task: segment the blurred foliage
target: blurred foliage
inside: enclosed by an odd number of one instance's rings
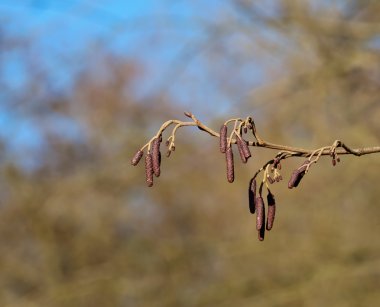
[[[378,180],[380,161],[378,156],[342,157],[342,162],[333,169],[327,158],[314,166],[297,189],[287,190],[285,182],[273,187],[279,208],[274,228],[262,243],[258,242],[254,219],[248,212],[247,185],[252,173],[276,153],[268,150],[254,150],[254,157],[246,166],[237,165],[235,184],[228,184],[225,178],[224,156],[218,153],[218,140],[212,139],[192,127],[178,132],[177,150],[169,159],[163,158],[162,174],[151,190],[145,186],[143,164],[132,168],[129,161],[136,149],[146,142],[164,120],[182,115],[182,108],[158,96],[142,102],[133,95],[133,84],[143,72],[139,63],[99,53],[100,63],[88,66],[79,77],[69,96],[50,95],[46,100],[24,100],[45,84],[43,76],[30,76],[30,84],[11,103],[23,118],[32,119],[44,136],[40,165],[31,171],[26,170],[5,153],[1,159],[0,214],[0,306],[359,306],[375,306],[380,300],[380,246],[377,240],[380,229],[380,217]],[[262,136],[270,141],[298,146],[315,147],[331,143],[338,137],[354,147],[379,144],[380,138],[380,103],[380,50],[377,44],[380,38],[379,1],[346,1],[341,8],[342,2],[273,0],[272,13],[261,11],[259,1],[230,1],[230,16],[221,15],[218,25],[221,34],[225,29],[246,35],[255,45],[244,44],[235,47],[245,49],[245,59],[237,64],[229,54],[230,46],[209,49],[211,56],[215,51],[238,70],[257,57],[280,59],[281,64],[277,70],[270,70],[271,78],[236,105],[231,105],[231,115],[253,115]],[[214,72],[221,89],[236,94],[240,87],[219,71],[218,60],[210,57],[209,69]],[[67,138],[64,128],[57,127],[57,118],[64,118],[81,132]],[[199,118],[217,130],[223,119],[204,114]],[[284,162],[283,175],[287,176],[302,161],[296,159]],[[5,140],[0,148],[4,154],[8,149]],[[264,28],[267,35],[257,33]]]

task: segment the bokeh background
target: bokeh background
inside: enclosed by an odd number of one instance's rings
[[[276,224],[263,243],[258,241],[254,218],[248,211],[247,188],[250,177],[262,164],[275,155],[274,150],[253,150],[254,157],[244,166],[237,161],[235,184],[226,183],[224,156],[218,152],[218,141],[192,127],[178,131],[176,152],[168,159],[163,158],[162,175],[152,188],[146,188],[143,164],[131,167],[130,158],[155,132],[164,120],[183,117],[183,111],[191,111],[216,131],[227,118],[253,116],[262,137],[268,141],[309,148],[330,144],[338,138],[355,147],[380,145],[380,2],[368,0],[326,1],[314,0],[224,1],[40,0],[1,0],[0,8],[0,306],[376,306],[380,301],[380,226],[379,155],[359,157],[344,156],[341,163],[333,169],[330,159],[324,159],[314,166],[297,189],[288,190],[285,185],[290,172],[303,161],[296,159],[283,162],[284,183],[273,186],[278,205]]]

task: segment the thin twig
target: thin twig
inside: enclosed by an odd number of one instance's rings
[[[246,143],[250,146],[267,148],[281,151],[285,151],[291,153],[291,156],[302,157],[308,157],[313,154],[317,150],[313,149],[306,149],[302,148],[267,142],[258,137],[255,130],[256,130],[254,123],[253,124],[254,129],[255,133],[255,137],[260,141],[249,141]],[[178,128],[185,126],[197,126],[201,130],[205,132],[214,137],[220,138],[219,133],[205,125],[200,121],[192,114],[188,113],[189,117],[194,121],[190,122],[186,122],[177,120],[170,120],[164,123],[159,130],[155,137],[152,138],[148,143],[144,145],[141,149],[142,150],[150,144],[150,143],[170,126],[173,124],[176,124],[174,134]],[[351,154],[356,156],[360,156],[368,154],[380,153],[380,146],[357,148],[353,149],[349,147],[344,143],[339,141],[338,148],[334,151],[339,155],[346,155]],[[324,149],[319,152],[319,156],[331,155],[330,154],[332,146],[325,146]],[[237,122],[240,121],[245,121],[241,119],[233,119],[225,122],[227,123],[233,121]],[[237,142],[235,138],[231,138],[230,141],[231,144],[235,144]]]

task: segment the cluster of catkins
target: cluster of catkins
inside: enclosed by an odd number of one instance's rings
[[[276,202],[273,194],[268,187],[267,190],[267,213],[266,211],[264,199],[262,193],[264,183],[264,179],[261,183],[257,193],[257,185],[256,178],[257,174],[250,180],[248,192],[249,196],[249,209],[251,214],[256,214],[256,228],[258,232],[258,239],[263,242],[266,230],[271,230],[274,222],[276,210]],[[224,123],[220,130],[220,151],[226,155],[227,175],[228,182],[232,183],[234,180],[234,160],[232,146],[232,141],[228,142],[227,133],[227,127]],[[252,125],[247,125],[241,131],[237,131],[236,136],[236,143],[242,162],[246,163],[251,156],[247,141],[242,137],[242,132],[247,132],[247,129],[253,129]],[[300,167],[293,172],[288,184],[289,188],[297,187],[302,178],[305,174],[311,162],[307,159]],[[276,157],[271,164],[271,170],[274,175],[273,177],[266,171],[265,181],[272,184],[283,179],[279,172],[281,168],[281,157]]]
[[[160,146],[162,141],[162,137],[161,135],[155,138],[151,143],[151,145],[146,154],[145,159],[145,166],[146,180],[148,187],[153,187],[153,175],[159,178],[160,174],[161,157]],[[130,163],[135,166],[137,165],[143,156],[143,152],[141,149],[136,152]],[[170,155],[171,150],[169,150],[167,155]]]
[[[266,220],[265,205],[264,200],[262,194],[262,186],[260,186],[258,196],[256,193],[256,179],[252,178],[250,181],[248,193],[249,195],[249,209],[252,215],[256,213],[256,228],[258,232],[258,238],[260,241],[264,241],[265,230],[271,230],[273,226],[276,210],[276,204],[274,196],[268,188],[267,201],[268,206],[267,211],[267,218]]]
[[[260,241],[264,241],[265,230],[271,230],[273,226],[276,209],[276,205],[274,196],[268,188],[267,198],[268,210],[266,220],[265,206],[262,194],[262,185],[260,186],[258,195],[256,195],[256,178],[254,177],[250,180],[249,187],[249,209],[252,214],[256,214],[256,228],[258,232],[258,237]],[[234,180],[234,160],[232,147],[232,143],[227,141],[227,127],[224,123],[220,130],[220,151],[226,155],[227,177],[228,182],[232,183]],[[247,132],[247,129],[252,129],[251,124],[248,127],[244,127],[243,130],[236,134],[236,143],[242,163],[246,163],[248,159],[252,156],[247,142],[243,137],[241,132]],[[268,175],[267,180],[271,183],[281,180],[281,176],[276,176],[274,179]],[[275,160],[272,167],[276,168],[280,167],[279,160]]]
[[[220,151],[226,155],[227,173],[227,179],[231,184],[234,180],[234,160],[232,147],[232,143],[227,141],[227,124],[223,124],[220,130]],[[241,159],[243,163],[246,163],[249,158],[251,157],[251,153],[249,149],[247,141],[242,137],[241,131],[235,135],[237,135],[236,142]],[[243,131],[246,132],[248,128],[252,129],[252,125],[243,128]]]
[[[281,161],[284,157],[280,155],[268,162],[264,177],[257,190],[256,176],[261,172],[259,170],[249,182],[249,209],[252,214],[256,214],[256,228],[258,232],[258,240],[264,241],[265,230],[271,230],[273,226],[276,210],[276,206],[275,197],[268,187],[268,182],[271,184],[281,181],[282,177],[279,171],[281,168]],[[150,141],[145,158],[145,164],[146,182],[149,187],[153,186],[153,176],[160,177],[161,156],[160,147],[162,140],[161,134]],[[226,158],[227,172],[227,179],[231,184],[234,180],[234,160],[232,147],[233,143],[227,138],[227,125],[223,124],[220,130],[220,151],[225,154]],[[242,162],[246,163],[248,159],[252,156],[247,142],[243,137],[243,133],[247,133],[248,129],[252,129],[254,136],[256,137],[254,126],[250,121],[243,123],[243,125],[232,133],[236,135],[236,144]],[[309,169],[313,162],[310,158],[301,164],[292,174],[288,183],[288,188],[291,189],[297,187],[302,179]],[[144,154],[143,149],[141,149],[136,152],[130,163],[135,166],[139,163]],[[336,162],[341,162],[334,149],[330,154],[332,158],[332,163],[335,167]],[[175,150],[174,142],[165,142],[168,147],[167,156],[169,157],[171,152]],[[267,207],[266,209],[262,191],[265,183],[267,190]],[[271,177],[270,172],[273,174]]]

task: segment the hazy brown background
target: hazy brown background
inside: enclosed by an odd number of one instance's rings
[[[354,147],[380,144],[380,5],[378,1],[294,1],[271,1],[269,12],[258,5],[259,1],[223,1],[210,23],[200,17],[199,23],[208,35],[204,41],[194,40],[174,64],[176,69],[149,95],[137,98],[134,89],[149,77],[149,65],[138,60],[110,54],[100,47],[89,46],[89,58],[80,74],[73,77],[73,89],[64,95],[49,93],[44,100],[32,99],[49,80],[38,69],[39,58],[29,51],[27,36],[3,38],[0,51],[18,50],[21,59],[30,65],[27,85],[11,100],[3,101],[19,118],[31,120],[43,136],[38,166],[28,169],[19,162],[33,153],[20,149],[15,157],[5,138],[2,142],[0,161],[0,306],[376,306],[380,301],[380,256],[379,155],[344,157],[339,165],[333,169],[330,159],[324,159],[314,166],[297,189],[288,191],[285,181],[273,188],[278,204],[277,218],[274,228],[262,243],[257,240],[254,218],[248,213],[247,186],[250,177],[264,162],[274,156],[274,151],[253,150],[254,158],[246,165],[237,165],[235,184],[228,184],[225,175],[224,156],[218,152],[218,141],[193,128],[185,128],[178,133],[175,152],[169,159],[163,158],[162,174],[153,188],[146,188],[143,165],[130,167],[130,158],[137,149],[147,141],[164,120],[183,117],[183,111],[194,111],[199,118],[216,130],[227,117],[254,115],[260,134],[269,141],[310,148],[330,144],[338,137]],[[208,85],[231,103],[204,101],[192,75],[180,70],[193,65],[208,71],[209,81],[202,88],[206,94]],[[259,61],[266,77],[248,90],[250,79],[249,66]],[[167,92],[172,82],[178,84],[179,75],[185,104]],[[283,175],[287,180],[291,171],[301,160],[293,159],[283,163]],[[64,136],[71,122],[81,130],[79,139]],[[57,118],[66,118],[68,123],[57,127]],[[202,58],[198,62],[189,60],[193,54]],[[202,9],[202,2],[194,2],[194,8]]]

